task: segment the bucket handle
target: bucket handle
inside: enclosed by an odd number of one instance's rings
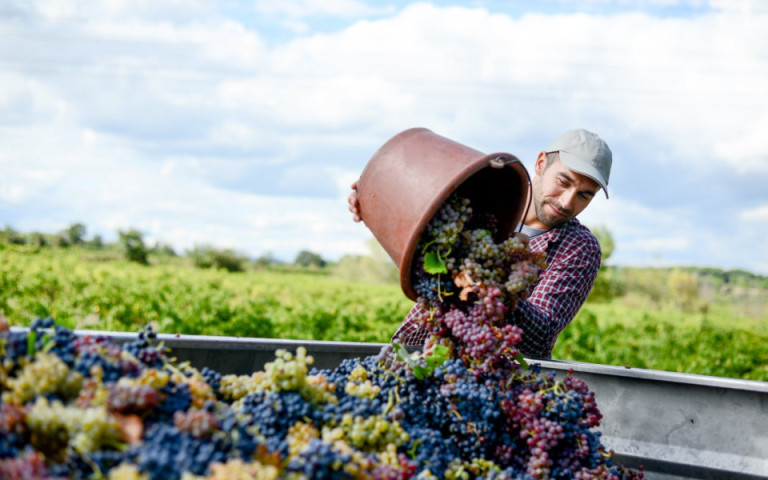
[[[514,157],[510,158],[503,155],[500,155],[489,159],[489,163],[491,167],[499,169],[503,168],[508,165],[515,163],[521,163],[520,160]]]

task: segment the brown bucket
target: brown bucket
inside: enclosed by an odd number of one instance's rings
[[[494,214],[499,219],[499,237],[505,237],[511,234],[525,215],[530,200],[531,186],[528,172],[517,157],[507,153],[484,154],[423,128],[412,128],[398,134],[386,142],[371,158],[361,174],[357,187],[361,217],[375,237],[399,268],[401,288],[408,298],[416,301],[417,296],[411,281],[411,266],[420,237],[433,216],[454,191],[470,199],[473,209]]]

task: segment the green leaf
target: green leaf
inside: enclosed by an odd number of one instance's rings
[[[518,354],[514,356],[514,360],[516,360],[523,368],[528,369],[529,365],[525,359],[522,353],[518,353]]]
[[[410,366],[413,367],[414,363],[410,356],[410,355],[406,348],[402,344],[396,343],[392,344],[396,354],[404,361]]]
[[[444,364],[449,359],[448,348],[442,345],[436,345],[429,355],[424,355],[419,358],[423,358],[427,366],[425,367],[416,363],[406,348],[402,344],[394,343],[392,344],[396,354],[405,362],[409,365],[413,372],[415,377],[421,380],[431,375],[435,369]]]
[[[433,349],[431,355],[425,357],[425,360],[430,369],[430,373],[440,366],[444,364],[448,359],[448,348],[443,345],[436,345]]]
[[[421,366],[415,362],[405,347],[401,344],[393,343],[393,347],[396,353],[401,359],[407,363],[413,372],[415,377],[421,380],[429,376],[438,366],[443,364],[447,358],[447,348],[439,345],[435,347],[436,354],[423,357],[428,367]]]
[[[425,378],[431,373],[428,369],[418,365],[413,364],[413,371],[414,375],[417,379],[421,380]]]
[[[34,355],[36,350],[35,346],[36,338],[36,333],[34,330],[30,330],[30,331],[27,338],[27,355],[32,356]]]
[[[41,352],[45,353],[49,352],[55,345],[55,343],[52,339],[50,335],[47,333],[43,333],[42,340],[43,347]]]
[[[447,273],[447,268],[445,264],[441,259],[438,252],[432,251],[425,254],[424,263],[424,269],[427,273],[432,274]]]

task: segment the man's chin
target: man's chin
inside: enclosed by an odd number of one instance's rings
[[[552,218],[548,218],[544,220],[539,220],[549,229],[555,228],[562,225],[568,221],[570,220],[570,216],[565,218],[558,218],[556,219]]]

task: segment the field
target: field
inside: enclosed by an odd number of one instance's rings
[[[396,285],[360,283],[335,278],[328,269],[313,272],[266,269],[232,273],[222,270],[196,268],[180,258],[157,261],[146,267],[114,256],[77,249],[34,249],[0,244],[0,313],[16,325],[25,325],[37,317],[49,317],[70,328],[118,331],[136,331],[149,323],[162,333],[173,333],[386,343],[412,305]],[[692,311],[663,302],[652,302],[640,295],[625,294],[609,300],[588,302],[571,325],[561,335],[552,357],[559,359],[754,380],[768,381],[768,326],[765,318],[743,315],[731,306],[716,302]]]

